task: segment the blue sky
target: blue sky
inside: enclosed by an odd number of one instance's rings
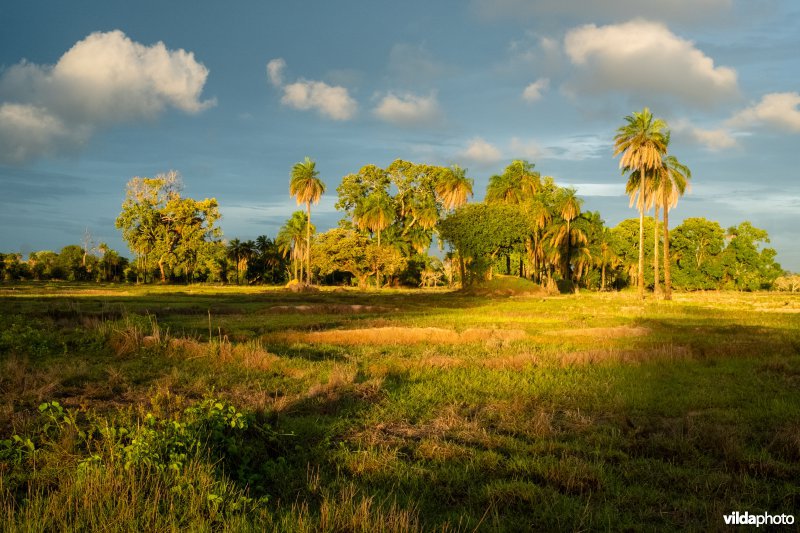
[[[127,252],[114,225],[129,178],[179,170],[190,197],[217,197],[223,215],[222,226],[226,238],[274,235],[296,206],[287,193],[290,167],[307,155],[314,159],[329,190],[312,215],[320,230],[337,224],[335,189],[343,176],[371,163],[383,166],[398,158],[434,164],[461,164],[475,181],[476,200],[482,198],[488,178],[516,158],[526,158],[562,185],[575,185],[589,210],[599,210],[609,226],[633,216],[612,150],[612,138],[623,117],[646,106],[669,123],[672,134],[671,152],[693,170],[692,190],[671,214],[672,227],[688,216],[704,216],[728,226],[747,220],[769,231],[783,268],[800,272],[800,251],[795,234],[800,224],[800,173],[794,160],[800,138],[800,5],[792,1],[682,0],[667,1],[473,0],[429,2],[80,2],[3,2],[0,12],[0,250],[27,252],[78,243],[87,227],[95,238]]]

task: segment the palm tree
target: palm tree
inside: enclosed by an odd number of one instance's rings
[[[578,197],[575,189],[569,188],[563,190],[556,199],[556,211],[566,223],[565,230],[561,230],[556,234],[554,242],[566,242],[566,261],[564,267],[564,276],[572,280],[572,274],[570,266],[571,252],[571,245],[576,244],[581,240],[577,235],[573,237],[570,226],[572,221],[580,215],[583,200]],[[585,234],[582,239],[585,243]]]
[[[515,205],[523,203],[537,192],[541,186],[541,178],[539,173],[533,170],[536,165],[523,160],[515,160],[507,166],[502,175],[494,175],[490,177],[485,199],[487,203],[502,203]]]
[[[302,211],[295,211],[282,227],[277,235],[276,242],[283,257],[290,256],[293,264],[294,274],[294,279],[300,281],[302,277],[302,262],[305,252],[303,245],[303,236],[314,229],[312,225],[308,224],[307,214]],[[298,263],[300,266],[300,275],[298,278]]]
[[[304,161],[296,163],[293,167],[291,173],[290,188],[289,186],[290,195],[295,197],[298,205],[305,203],[308,222],[306,228],[306,269],[307,283],[311,285],[310,252],[311,219],[310,212],[310,207],[311,203],[317,204],[321,196],[326,190],[325,184],[318,177],[319,173],[315,168],[315,162],[308,157],[305,157]]]
[[[649,109],[645,107],[642,112],[635,112],[631,115],[625,117],[627,124],[619,128],[614,139],[614,157],[621,154],[620,167],[624,172],[631,171],[638,171],[639,177],[639,185],[637,189],[640,218],[639,265],[638,276],[638,290],[640,298],[644,299],[644,214],[647,205],[645,196],[647,192],[646,172],[660,168],[662,164],[662,156],[666,153],[669,134],[665,132],[666,124],[663,120],[654,118]],[[631,206],[634,201],[634,196],[631,192]]]
[[[357,207],[354,214],[354,222],[361,230],[368,230],[377,235],[377,245],[380,250],[381,243],[381,233],[385,229],[392,223],[395,213],[389,196],[385,192],[373,194],[367,197],[364,202]],[[376,288],[380,288],[380,270],[377,263],[375,267],[376,283]]]
[[[656,205],[660,205],[663,210],[663,250],[664,272],[664,300],[671,300],[671,266],[669,252],[669,220],[668,216],[669,210],[677,205],[678,200],[689,188],[689,181],[691,177],[691,172],[689,168],[678,161],[675,156],[670,155],[662,158],[662,165],[657,174],[655,191]]]
[[[228,258],[232,260],[234,265],[236,266],[236,284],[239,285],[239,268],[238,268],[242,252],[242,245],[241,241],[237,238],[230,241],[227,247],[227,254]]]
[[[446,210],[454,209],[466,203],[468,196],[473,196],[473,180],[465,175],[467,170],[454,164],[449,171],[442,174],[435,186],[435,191]]]

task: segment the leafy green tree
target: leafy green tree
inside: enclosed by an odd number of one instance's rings
[[[671,252],[674,263],[674,282],[675,286],[685,290],[712,289],[718,288],[721,282],[723,271],[720,257],[725,245],[723,228],[715,221],[710,221],[704,218],[687,218],[671,232]]]
[[[617,278],[622,286],[632,281],[638,288],[639,282],[638,260],[641,229],[648,233],[654,231],[654,220],[650,217],[645,217],[643,221],[635,219],[627,219],[622,221],[616,226],[611,229],[612,235],[611,245],[614,253],[619,259],[619,266],[621,270]],[[648,238],[644,243],[644,259],[651,262],[653,255],[653,243]],[[649,285],[652,281],[652,271],[642,269],[643,280],[642,285]]]
[[[306,267],[307,283],[311,285],[310,255],[311,245],[311,213],[310,206],[312,203],[316,205],[319,201],[326,188],[325,184],[319,178],[319,173],[315,167],[315,163],[307,156],[304,161],[295,164],[292,169],[291,174],[290,186],[289,190],[291,195],[296,198],[298,205],[305,203],[308,223],[306,226]]]
[[[640,214],[639,260],[638,271],[638,292],[640,298],[644,299],[644,216],[647,206],[646,195],[648,191],[646,173],[660,167],[662,163],[662,156],[666,153],[669,135],[666,131],[666,124],[663,120],[654,118],[649,109],[645,107],[641,112],[635,112],[631,115],[625,117],[626,124],[619,128],[614,139],[614,156],[621,155],[620,162],[620,168],[624,171],[635,171],[631,174],[638,174],[639,182],[636,193],[631,193],[631,205],[636,201]]]
[[[157,265],[162,283],[166,281],[166,268],[183,271],[189,279],[200,259],[200,253],[206,249],[205,243],[218,239],[222,231],[214,225],[220,217],[217,201],[213,198],[200,201],[181,197],[180,191],[181,187],[177,172],[173,171],[155,178],[134,178],[128,182],[125,201],[122,206],[122,211],[116,221],[116,227],[122,231],[124,239],[137,256],[137,270],[145,273]]]
[[[518,219],[518,209],[511,205],[478,203],[464,205],[450,214],[439,223],[439,231],[443,240],[451,244],[465,261],[462,267],[462,280],[467,286],[484,277],[488,273],[491,278],[491,266],[498,253],[524,241],[530,232],[530,227],[526,224],[509,223]]]
[[[770,243],[767,231],[754,227],[750,222],[746,221],[737,226],[728,228],[726,236],[728,243],[722,254],[723,278],[724,287],[751,291],[769,288],[782,273],[780,265],[775,261],[776,250],[762,245]]]

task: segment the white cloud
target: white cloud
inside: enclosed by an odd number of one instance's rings
[[[689,104],[709,105],[723,99],[735,96],[738,92],[737,75],[733,69],[715,65],[713,60],[695,47],[693,43],[675,35],[664,24],[640,20],[634,20],[625,23],[598,27],[592,24],[572,29],[566,35],[564,43],[566,52],[573,65],[579,68],[577,78],[568,83],[568,90],[577,93],[623,92],[646,95],[663,94],[674,96]]]
[[[477,164],[484,165],[495,163],[502,158],[502,153],[497,147],[491,144],[480,137],[476,137],[470,141],[466,149],[458,155]]]
[[[348,120],[354,117],[358,107],[356,102],[350,95],[346,88],[339,86],[333,86],[321,81],[299,79],[293,83],[284,85],[283,73],[286,67],[286,62],[281,58],[275,58],[267,63],[267,76],[272,85],[283,90],[283,95],[281,99],[282,104],[298,110],[315,110],[323,116],[335,120]]]
[[[357,103],[349,94],[346,88],[338,86],[331,86],[323,82],[302,80],[283,86],[284,94],[281,103],[295,109],[302,110],[316,109],[323,116],[336,120],[349,120],[355,115],[357,108]]]
[[[526,87],[523,92],[522,98],[529,102],[535,102],[541,99],[543,90],[544,92],[549,86],[549,79],[545,78],[540,78]]]
[[[283,86],[283,72],[286,67],[286,63],[284,59],[280,58],[276,58],[269,61],[266,68],[269,81],[273,86],[278,87]]]
[[[200,99],[209,71],[204,65],[196,61],[193,54],[181,49],[169,51],[162,42],[147,46],[134,42],[119,30],[109,32],[96,32],[78,42],[53,65],[37,65],[23,61],[7,69],[0,78],[0,100],[5,120],[3,126],[4,135],[11,131],[14,135],[13,145],[4,143],[0,151],[0,160],[23,162],[68,146],[78,146],[87,139],[96,127],[131,120],[154,118],[168,107],[173,107],[188,113],[197,113],[213,105],[214,101]]]
[[[800,133],[800,95],[796,92],[786,92],[784,93],[771,93],[763,96],[761,101],[735,114],[728,122],[731,126],[740,126],[761,125],[773,127],[778,129],[795,133]]]
[[[686,120],[678,120],[670,122],[671,129],[675,132],[686,135],[696,142],[702,145],[707,149],[711,151],[717,151],[734,147],[738,144],[737,140],[733,135],[731,131],[725,128],[709,129],[703,129],[694,126]]]
[[[409,126],[431,124],[441,119],[441,112],[435,93],[425,96],[420,96],[409,93],[397,94],[390,92],[381,99],[373,112],[377,117],[384,121],[403,126]]]

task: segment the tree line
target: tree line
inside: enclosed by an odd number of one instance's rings
[[[177,172],[130,180],[116,225],[135,257],[130,261],[107,247],[68,246],[58,254],[46,251],[34,253],[24,262],[19,254],[3,254],[3,279],[55,279],[140,282],[216,282],[242,284],[329,284],[430,286],[442,284],[468,286],[493,277],[497,273],[520,276],[555,290],[605,289],[635,286],[642,297],[646,288],[670,298],[672,286],[685,290],[728,288],[750,290],[774,287],[794,289],[796,276],[785,275],[777,263],[766,232],[747,222],[726,229],[704,218],[690,218],[670,231],[669,212],[690,188],[691,170],[669,152],[670,134],[666,124],[646,108],[627,117],[613,140],[631,206],[636,205],[640,216],[609,228],[598,212],[583,211],[583,202],[574,189],[558,186],[550,176],[542,176],[533,163],[515,159],[502,172],[489,178],[483,202],[472,202],[474,182],[463,168],[420,164],[398,159],[385,168],[371,164],[343,177],[337,188],[336,209],[343,213],[338,226],[320,234],[311,222],[312,208],[327,190],[314,161],[307,157],[290,168],[289,192],[304,209],[293,212],[273,239],[263,234],[254,240],[223,240],[218,202],[213,198],[197,200],[184,196]],[[429,253],[435,241],[441,254]]]

